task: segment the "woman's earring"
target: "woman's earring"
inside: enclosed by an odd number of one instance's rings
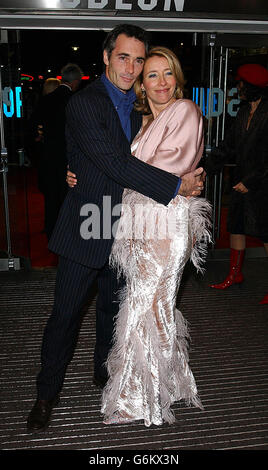
[[[142,88],[141,90],[142,92],[142,99],[144,103],[146,97],[146,93],[145,89]]]

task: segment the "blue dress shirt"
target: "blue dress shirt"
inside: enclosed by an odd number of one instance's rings
[[[131,140],[131,124],[130,115],[133,109],[133,105],[136,99],[135,91],[131,89],[125,93],[124,93],[119,89],[108,79],[103,72],[101,79],[104,84],[117,112],[119,116],[122,127],[129,141]]]

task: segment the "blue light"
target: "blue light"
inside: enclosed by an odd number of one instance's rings
[[[3,109],[4,115],[8,118],[12,118],[13,116],[17,118],[21,118],[22,116],[22,102],[21,95],[22,89],[19,85],[18,87],[15,87],[15,96],[14,98],[14,93],[11,87],[5,87],[3,90]]]
[[[14,114],[14,95],[13,90],[9,87],[5,87],[3,91],[3,110],[6,117],[11,118]]]
[[[21,93],[22,89],[21,87],[17,87],[15,88],[16,100],[16,113],[18,118],[21,118],[22,116],[22,106]]]

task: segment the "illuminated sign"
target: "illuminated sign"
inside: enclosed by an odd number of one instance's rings
[[[224,94],[223,90],[216,88],[209,89],[194,87],[192,98],[195,103],[200,107],[203,114],[206,118],[219,116],[223,113],[224,105]],[[22,101],[21,94],[22,90],[20,86],[16,86],[13,92],[12,87],[5,87],[3,90],[3,107],[4,115],[8,118],[14,117],[21,118],[22,116]],[[236,116],[240,102],[239,98],[231,98],[235,95],[237,95],[237,88],[232,88],[228,93],[229,99],[225,109],[230,116]],[[89,76],[84,76],[83,79],[89,79]],[[57,78],[61,78],[59,75]]]
[[[161,11],[183,11],[184,9],[185,0],[136,0],[132,1],[128,0],[25,0],[21,1],[17,0],[0,0],[0,8],[17,8],[41,10],[50,9],[72,9],[95,10],[100,10],[104,9],[106,10],[139,11],[137,10],[148,11],[154,10]]]
[[[203,114],[206,118],[219,116],[223,113],[224,105],[224,94],[223,90],[216,88],[209,89],[194,87],[192,98],[195,103],[200,107]],[[4,115],[8,118],[14,117],[21,118],[22,116],[22,100],[21,96],[22,90],[20,86],[16,86],[14,90],[10,87],[5,87],[3,90],[3,109]],[[227,113],[231,116],[236,116],[240,102],[239,98],[231,98],[235,95],[237,95],[237,88],[232,88],[228,93],[229,100],[226,106]],[[89,76],[84,76],[83,79],[89,79]]]
[[[8,118],[14,117],[21,118],[22,116],[22,105],[21,92],[22,90],[20,86],[16,86],[13,92],[12,87],[5,87],[3,90],[3,109],[4,115]]]
[[[203,88],[193,87],[193,94],[192,98],[195,103],[199,106],[203,114],[207,118],[212,117],[216,117],[220,116],[223,112],[224,108],[224,92],[219,88],[212,88],[212,90]],[[233,117],[236,116],[241,99],[235,98],[228,100],[226,108],[229,115]],[[237,88],[232,88],[228,93],[228,98],[232,97],[237,94]]]
[[[170,11],[191,13],[196,12],[215,14],[241,14],[268,15],[268,4],[267,0],[256,0],[252,1],[246,0],[219,0],[215,1],[207,0],[0,0],[0,8],[7,9],[17,9],[30,10],[64,10],[68,9],[91,10],[101,10],[120,11],[124,12],[131,11],[161,11],[166,12]]]
[[[33,81],[34,79],[34,77],[30,75],[26,74],[21,74],[21,80]]]
[[[90,76],[82,76],[82,80],[89,80],[90,78]],[[62,76],[59,76],[59,75],[55,77],[59,80],[63,79],[62,78]]]

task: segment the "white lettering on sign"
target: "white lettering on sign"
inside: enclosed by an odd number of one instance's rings
[[[70,8],[75,8],[80,4],[80,0],[62,0],[62,7],[67,9]]]
[[[132,9],[132,3],[124,3],[124,0],[116,0],[115,7],[115,9],[119,9],[130,10]]]
[[[107,6],[112,10],[135,10],[139,9],[145,11],[152,10],[158,6],[159,0],[138,0],[136,5],[133,5],[133,2],[126,0],[87,0],[87,9],[103,9]],[[173,3],[176,11],[183,11],[185,0],[164,0],[164,5],[162,1],[159,6],[159,9],[165,11],[170,11]],[[78,7],[85,8],[83,4],[81,6],[81,0],[60,0],[61,7],[68,9],[74,9]]]
[[[138,0],[138,4],[141,9],[144,10],[151,10],[157,6],[157,0],[150,0],[150,2],[149,3],[145,3],[146,0]]]
[[[103,8],[108,4],[108,0],[88,0],[88,8],[98,9],[102,9]]]
[[[184,7],[184,0],[174,0],[176,11],[183,11]],[[170,11],[171,7],[171,1],[173,0],[165,0],[164,9],[164,11]]]

